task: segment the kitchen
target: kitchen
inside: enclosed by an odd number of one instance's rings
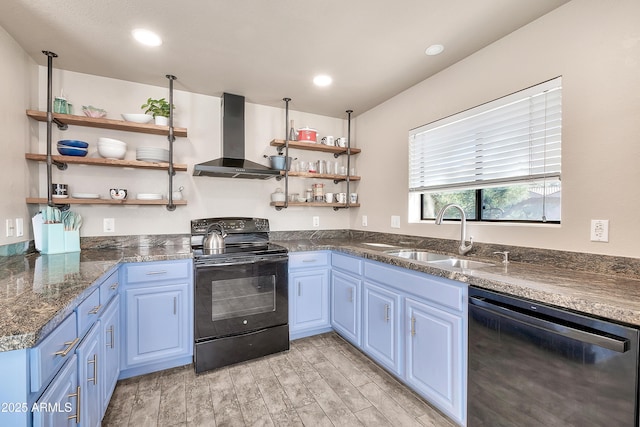
[[[412,128],[559,75],[563,75],[563,225],[525,226],[516,225],[468,224],[475,241],[507,247],[514,246],[632,258],[636,260],[639,234],[635,219],[638,146],[640,102],[638,98],[638,5],[631,1],[611,4],[572,1],[401,93],[364,112],[356,111],[352,135],[355,145],[363,150],[356,159],[356,169],[363,179],[357,186],[362,207],[339,212],[316,208],[292,208],[278,212],[269,206],[269,196],[279,185],[275,181],[215,180],[177,173],[175,184],[184,187],[188,204],[168,213],[163,207],[78,207],[85,220],[81,236],[135,236],[162,234],[187,234],[190,219],[216,216],[250,215],[269,219],[273,231],[349,229],[456,240],[459,231],[457,225],[435,226],[431,223],[408,223],[407,178],[403,165],[388,174],[380,173],[390,166],[407,164],[407,131]],[[42,127],[26,119],[25,109],[44,108],[46,73],[7,32],[3,31],[0,46],[5,60],[0,67],[6,101],[1,108],[6,140],[0,175],[8,191],[0,208],[0,218],[30,218],[33,206],[25,206],[24,198],[39,193],[43,187],[42,166],[24,161],[25,151],[44,152]],[[178,75],[175,104],[177,125],[189,128],[189,138],[176,140],[176,160],[190,165],[219,156],[219,97],[196,94],[186,90],[190,86]],[[116,114],[137,111],[144,99],[166,96],[166,86],[141,84],[62,70],[56,76],[56,90],[63,88],[75,105],[94,104]],[[275,101],[290,94],[284,93],[269,106],[247,103],[247,154],[258,162],[264,154],[275,154],[268,142],[284,134],[283,106]],[[74,180],[77,191],[104,191],[115,186],[141,191],[166,191],[166,174],[123,171],[121,176],[94,168],[72,171],[83,178]],[[296,111],[293,99],[292,119],[301,126],[308,124],[335,135],[346,133],[345,119]],[[609,243],[589,241],[590,219],[608,219],[611,225]],[[74,129],[74,137],[92,142],[103,133],[93,129]],[[0,236],[1,245],[15,244],[31,238],[28,230],[23,238]],[[115,233],[103,232],[103,218],[115,218]],[[126,135],[133,145],[148,141],[148,137]],[[390,228],[390,216],[401,216],[400,229]],[[320,216],[320,227],[312,227],[311,217]],[[362,226],[362,216],[367,216],[367,227]],[[170,70],[159,71],[161,78]]]

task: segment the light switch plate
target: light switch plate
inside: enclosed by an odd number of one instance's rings
[[[16,237],[20,237],[24,235],[24,225],[23,218],[16,218],[15,221],[15,223]]]
[[[320,225],[320,221],[319,216],[313,216],[313,227],[319,227]]]
[[[104,218],[103,221],[103,231],[106,232],[115,232],[115,219],[113,218]]]
[[[363,227],[367,227],[368,225],[368,217],[365,215],[363,215],[362,218],[362,225]]]
[[[400,216],[396,216],[395,215],[391,216],[391,228],[400,228]]]

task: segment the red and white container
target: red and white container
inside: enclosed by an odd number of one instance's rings
[[[300,128],[302,129],[298,129],[298,141],[303,142],[317,143],[317,132],[315,129],[307,128]]]

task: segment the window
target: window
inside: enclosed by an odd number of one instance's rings
[[[409,131],[409,190],[411,194],[411,209],[420,211],[419,220],[432,219],[446,203],[456,203],[462,206],[468,219],[483,221],[560,222],[561,172],[561,77],[554,79]],[[448,210],[446,218],[455,219],[458,214],[456,210]]]

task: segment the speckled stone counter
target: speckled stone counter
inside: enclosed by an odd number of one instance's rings
[[[52,330],[88,295],[92,284],[106,273],[117,268],[119,263],[128,262],[156,261],[191,257],[189,245],[167,245],[163,246],[85,249],[80,252],[50,255],[31,254],[0,257],[0,352],[31,347]]]
[[[469,270],[436,266],[404,259],[384,254],[390,247],[374,246],[370,244],[388,244],[404,248],[423,248],[435,252],[446,253],[455,248],[455,242],[445,240],[395,236],[382,233],[366,234],[337,230],[320,233],[318,240],[313,232],[271,232],[271,240],[286,247],[291,251],[332,250],[467,283],[473,285],[633,325],[640,327],[640,260],[615,257],[602,257],[586,254],[553,252],[523,248],[508,248],[514,261],[504,267],[492,252],[506,248],[477,244],[469,258],[492,262],[493,266]],[[55,327],[87,296],[89,287],[105,273],[116,268],[119,263],[191,258],[189,238],[184,236],[168,237],[130,236],[124,244],[122,239],[90,238],[84,240],[82,252],[73,254],[49,255],[30,254],[0,257],[0,352],[31,347]],[[594,271],[585,271],[585,265]]]
[[[511,262],[505,266],[496,258],[480,258],[473,256],[467,258],[493,263],[495,265],[476,269],[464,269],[431,265],[384,254],[390,247],[371,246],[358,239],[331,238],[333,239],[318,239],[282,240],[274,242],[287,247],[291,251],[334,250],[360,257],[463,282],[486,289],[493,290],[597,316],[640,327],[640,279],[611,274],[602,274],[552,266],[519,262]],[[389,242],[400,247],[415,248],[417,242]],[[428,248],[434,252],[445,252]]]

